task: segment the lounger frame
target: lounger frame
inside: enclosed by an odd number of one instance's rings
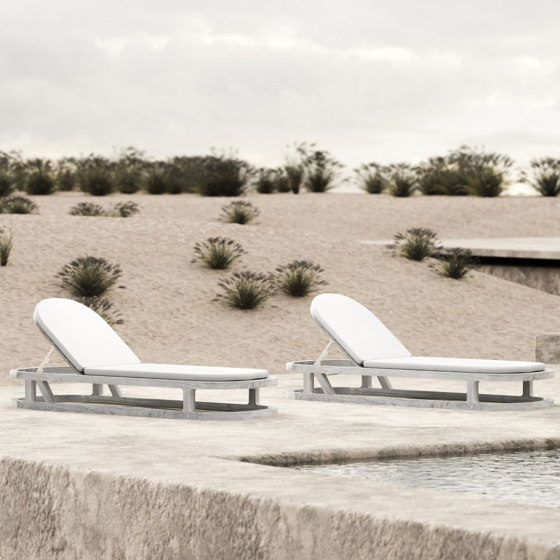
[[[243,419],[264,416],[272,416],[278,414],[275,407],[261,405],[259,401],[259,388],[277,385],[278,378],[270,376],[263,379],[232,381],[190,381],[166,379],[138,378],[103,375],[86,375],[79,372],[72,366],[46,366],[53,352],[58,349],[53,346],[39,367],[18,368],[10,371],[10,376],[25,381],[25,397],[13,400],[14,406],[27,409],[74,412],[181,419]],[[122,386],[143,386],[169,388],[182,389],[182,400],[123,397],[118,386]],[[196,401],[196,390],[225,390],[228,389],[248,389],[248,404],[240,404]],[[92,385],[91,395],[71,394],[55,395],[50,386],[51,382],[75,383]],[[108,386],[110,395],[104,393],[104,385]]]
[[[333,402],[350,402],[363,404],[481,410],[524,410],[547,407],[555,404],[552,399],[533,396],[533,381],[554,377],[554,371],[550,369],[536,372],[522,373],[490,373],[456,372],[378,368],[366,368],[356,363],[335,340],[332,338],[317,360],[287,362],[286,371],[303,373],[303,389],[291,392],[291,397],[300,400],[307,400]],[[463,380],[466,384],[466,393],[435,391],[426,391],[393,389],[388,377],[424,378],[450,380]],[[479,385],[481,381],[503,382],[522,381],[522,395],[480,394]],[[361,387],[333,387],[328,378],[332,375],[348,375],[361,377]],[[330,360],[325,359],[332,344],[336,345],[349,357],[345,360]],[[372,381],[376,376],[381,388],[373,388]],[[315,387],[315,380],[319,382],[319,387]]]

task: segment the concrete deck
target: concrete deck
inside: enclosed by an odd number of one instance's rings
[[[549,260],[560,261],[560,237],[554,237],[546,238],[538,237],[531,238],[481,238],[459,239],[448,239],[440,240],[440,244],[445,248],[462,248],[471,250],[474,256],[481,257]],[[387,245],[392,243],[392,240],[369,241],[365,240],[360,243],[376,245]]]
[[[11,408],[10,399],[23,394],[23,387],[0,388],[0,558],[272,558],[277,559],[346,558],[535,558],[560,558],[560,509],[525,505],[439,491],[329,477],[266,464],[356,458],[424,454],[447,450],[468,451],[560,445],[560,406],[526,412],[479,412],[293,401],[287,398],[287,391],[301,386],[300,375],[282,375],[279,387],[262,390],[262,401],[279,407],[279,417],[240,421],[191,421],[31,411]],[[560,377],[535,383],[535,394],[560,399]],[[402,380],[394,383],[399,387],[453,389],[462,386],[431,381]],[[135,395],[170,395],[165,391],[137,388]],[[483,391],[503,391],[503,385],[480,384]]]

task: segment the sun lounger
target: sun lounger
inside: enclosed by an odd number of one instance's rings
[[[25,380],[25,397],[15,400],[16,407],[40,410],[82,412],[172,418],[218,419],[245,418],[276,414],[276,409],[259,404],[259,388],[277,385],[277,378],[269,376],[267,370],[218,367],[142,363],[115,331],[96,313],[80,303],[66,299],[51,298],[41,301],[35,308],[34,319],[39,329],[53,346],[39,368],[21,368],[10,371],[11,377]],[[135,398],[122,396],[119,386],[127,385],[182,389],[182,400]],[[236,404],[195,401],[195,394],[197,389],[211,390],[247,389],[249,393],[248,404]],[[93,385],[92,394],[55,395],[49,386],[51,382],[84,383]],[[54,349],[68,362],[68,367],[46,367]],[[104,395],[103,386],[108,386],[111,395]],[[37,386],[41,395],[37,395]]]
[[[336,294],[322,294],[314,298],[311,307],[312,316],[329,338],[329,343],[317,360],[289,362],[286,367],[287,371],[303,373],[304,383],[303,390],[294,391],[292,396],[297,399],[320,401],[467,409],[512,410],[537,408],[553,405],[553,400],[532,396],[532,381],[554,377],[553,370],[545,368],[544,364],[532,362],[485,360],[413,356],[395,336],[365,307],[348,297]],[[460,380],[466,382],[466,393],[393,389],[389,377],[449,380]],[[481,382],[522,382],[523,390],[521,396],[487,394],[479,394],[479,384]],[[334,387],[328,378],[335,375],[354,376],[361,377],[361,387]],[[332,343],[339,347],[348,359],[325,359]],[[372,388],[372,380],[375,376],[381,388]],[[317,380],[320,387],[314,387]]]

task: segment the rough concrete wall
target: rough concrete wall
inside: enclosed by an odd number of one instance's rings
[[[543,291],[555,295],[560,295],[560,268],[552,267],[501,265],[481,265],[476,268],[478,271],[494,275],[504,279],[510,281]]]
[[[0,558],[92,560],[148,559],[152,560],[205,559],[338,560],[343,558],[377,560],[405,559],[490,560],[551,560],[560,558],[560,549],[545,550],[510,539],[395,520],[379,520],[369,516],[287,504],[210,490],[155,484],[144,481],[95,473],[70,472],[63,468],[3,458],[0,462]]]

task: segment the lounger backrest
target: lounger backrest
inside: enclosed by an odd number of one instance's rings
[[[84,305],[72,300],[57,298],[49,298],[38,303],[34,312],[34,319],[40,329],[76,370],[82,373],[85,368],[91,367],[140,363],[139,359],[113,329],[95,312]]]
[[[384,358],[394,358],[411,356],[411,354],[404,346],[374,314],[365,307],[351,298],[337,294],[322,294],[315,297],[311,305],[311,313],[313,317],[334,341],[338,343],[353,360],[361,366],[364,361]]]

